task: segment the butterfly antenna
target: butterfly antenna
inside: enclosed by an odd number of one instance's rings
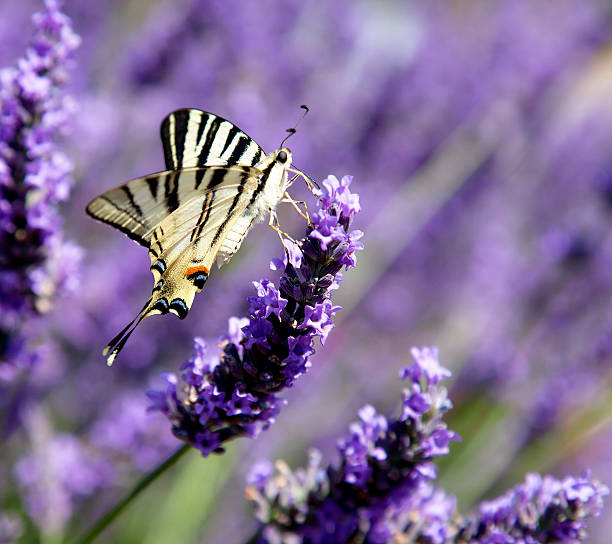
[[[311,108],[304,104],[299,107],[304,110],[302,115],[295,124],[292,128],[286,129],[287,135],[280,144],[280,148],[284,147],[285,142],[295,133],[297,128],[301,122],[309,112]]]
[[[151,303],[152,297],[145,304],[141,310],[134,319],[111,340],[102,352],[103,356],[107,356],[107,365],[112,367],[114,360],[136,328],[144,318],[146,315],[146,311]]]

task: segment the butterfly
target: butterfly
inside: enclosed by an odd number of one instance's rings
[[[186,317],[196,294],[204,287],[214,263],[219,267],[228,262],[240,247],[244,238],[254,224],[269,215],[269,224],[280,232],[275,223],[275,210],[278,203],[288,196],[286,190],[293,180],[288,175],[289,170],[309,180],[301,171],[291,167],[293,154],[284,146],[267,155],[261,147],[235,125],[220,116],[196,109],[180,109],[169,114],[160,125],[166,170],[133,180],[110,190],[92,200],[85,210],[91,217],[115,227],[140,244],[148,248],[154,280],[152,294],[136,317],[110,341],[103,352],[110,367],[139,323],[151,315],[172,313],[182,319]]]

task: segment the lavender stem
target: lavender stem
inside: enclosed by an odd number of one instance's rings
[[[130,492],[126,496],[110,509],[80,538],[74,540],[73,543],[86,544],[94,541],[123,511],[134,499],[161,475],[167,470],[173,466],[192,448],[187,444],[182,446],[174,453],[162,462],[154,469],[142,478]]]

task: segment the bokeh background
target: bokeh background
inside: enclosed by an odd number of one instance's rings
[[[612,483],[612,5],[602,0],[303,1],[165,0],[66,0],[63,6],[82,42],[73,59],[66,90],[77,103],[60,145],[74,164],[75,187],[62,208],[65,238],[79,245],[83,256],[70,288],[56,294],[53,310],[38,319],[30,346],[43,355],[26,377],[2,383],[5,429],[0,464],[0,532],[20,534],[23,542],[55,542],[85,527],[179,444],[162,415],[146,413],[145,391],[158,384],[159,372],[176,371],[190,355],[193,335],[216,341],[232,315],[244,315],[252,281],[271,275],[267,263],[281,252],[275,232],[257,226],[231,263],[213,275],[184,322],[172,317],[145,320],[112,369],[107,368],[99,350],[141,307],[152,285],[147,252],[116,231],[89,219],[83,211],[88,200],[121,182],[164,168],[157,127],[168,112],[181,107],[198,107],[231,119],[268,151],[275,149],[308,103],[311,111],[289,142],[297,166],[314,177],[351,174],[363,208],[355,226],[366,233],[357,268],[348,272],[334,301],[344,307],[326,345],[314,356],[312,369],[286,396],[289,402],[274,426],[254,441],[237,441],[224,456],[202,460],[195,450],[133,505],[104,537],[110,542],[241,542],[252,534],[254,522],[243,495],[244,475],[256,459],[284,457],[293,467],[305,463],[307,447],[317,446],[332,460],[335,441],[366,401],[389,413],[396,409],[400,386],[396,372],[408,362],[411,345],[439,345],[443,364],[453,370],[451,428],[464,437],[441,464],[439,484],[457,495],[462,511],[522,480],[526,472],[579,473],[588,466],[603,483]],[[43,8],[40,0],[4,0],[0,5],[0,66],[15,65],[33,33],[32,13]],[[590,543],[608,543],[612,522],[605,513],[590,524]],[[290,208],[280,213],[284,229],[301,236],[304,224]],[[312,199],[301,186],[294,186],[294,196]]]

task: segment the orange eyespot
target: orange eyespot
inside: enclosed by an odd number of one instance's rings
[[[185,274],[188,277],[194,274],[199,272],[203,272],[208,275],[210,270],[206,267],[202,265],[199,266],[191,267],[187,267]]]

